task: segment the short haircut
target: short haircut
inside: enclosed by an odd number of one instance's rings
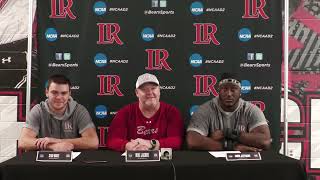
[[[48,84],[47,88],[48,90],[52,82],[56,83],[57,84],[68,84],[69,86],[69,91],[71,87],[71,83],[70,81],[65,75],[59,74],[53,74],[55,75],[51,75],[48,80]]]

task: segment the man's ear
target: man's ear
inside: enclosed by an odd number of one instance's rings
[[[49,92],[47,87],[45,90],[45,92],[47,99],[49,95],[48,94]]]

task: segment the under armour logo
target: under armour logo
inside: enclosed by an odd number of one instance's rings
[[[7,58],[2,58],[2,64],[9,63],[11,63],[11,57],[10,56]]]

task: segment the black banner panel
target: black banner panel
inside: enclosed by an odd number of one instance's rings
[[[242,87],[242,98],[252,102],[262,109],[269,122],[272,133],[274,148],[279,148],[281,83],[282,29],[281,1],[275,0],[238,0],[232,1],[219,0],[185,1],[171,0],[150,0],[136,1],[124,0],[110,1],[88,0],[84,1],[76,0],[42,0],[37,2],[38,14],[38,50],[40,65],[40,77],[43,91],[49,75],[56,73],[62,73],[68,76],[72,82],[72,96],[88,109],[97,127],[97,131],[100,138],[100,147],[105,147],[105,138],[107,134],[107,128],[118,110],[126,104],[137,101],[135,94],[135,84],[138,76],[146,72],[155,74],[160,81],[161,95],[161,100],[174,105],[180,109],[187,125],[192,113],[197,110],[198,106],[218,95],[217,80],[222,72],[236,72],[240,74]]]

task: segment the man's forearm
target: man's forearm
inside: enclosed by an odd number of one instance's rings
[[[74,145],[74,149],[97,149],[99,144],[98,140],[94,138],[88,137],[79,137],[81,138],[67,139],[61,139],[62,142],[66,142],[70,143]]]
[[[196,132],[188,132],[187,136],[187,140],[188,146],[190,149],[201,150],[224,150],[222,142],[215,140],[214,140],[211,138],[203,136]]]
[[[242,132],[239,138],[239,142],[245,145],[246,145],[259,148],[264,149],[264,150],[269,149],[271,141],[270,138],[266,137],[266,135],[261,133],[248,133]]]
[[[19,149],[30,150],[36,150],[38,149],[36,145],[36,142],[37,138],[22,138],[24,139],[20,139],[18,142],[18,147]]]

